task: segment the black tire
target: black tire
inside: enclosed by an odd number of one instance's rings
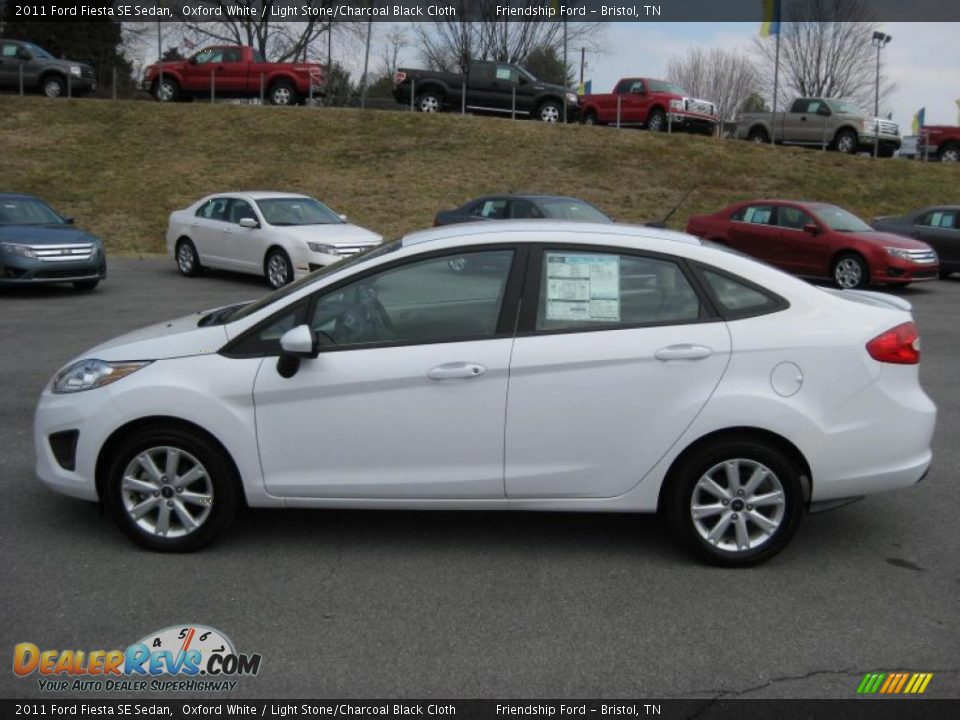
[[[425,113],[439,113],[443,111],[444,98],[440,93],[434,90],[426,90],[418,95],[416,101],[416,108],[418,112]]]
[[[599,123],[596,113],[592,110],[588,110],[582,117],[581,123],[585,125],[598,125]]]
[[[661,108],[656,108],[651,111],[647,121],[647,129],[653,132],[667,132],[667,121],[666,114]]]
[[[153,83],[151,89],[151,95],[159,102],[175,102],[179,101],[183,98],[180,87],[176,80],[165,75],[163,79],[163,92],[161,92],[160,78],[157,78]]]
[[[949,144],[939,150],[939,161],[945,163],[956,163],[960,162],[960,145],[956,144]]]
[[[89,280],[75,281],[72,283],[74,288],[79,291],[83,291],[85,292],[94,290],[98,285],[100,281],[99,279]]]
[[[766,561],[781,551],[797,531],[803,511],[803,499],[800,468],[775,446],[763,440],[751,441],[729,438],[694,450],[672,470],[664,501],[665,516],[675,537],[688,549],[702,559],[712,564],[727,567],[747,567]],[[721,490],[732,490],[725,501],[704,490],[701,481],[709,472],[712,479],[719,466],[722,477],[727,477],[727,462],[736,462],[738,483],[741,492],[749,488],[748,482],[754,470],[761,466],[769,472],[750,495],[740,495],[729,485],[719,485]],[[783,502],[779,507],[768,505],[752,507],[746,501],[759,495],[773,496],[778,491]],[[728,549],[730,544],[740,545],[739,525],[743,526],[747,539],[745,547]],[[695,492],[698,506],[707,511],[698,521],[694,519]],[[716,512],[702,501],[705,497],[716,499]],[[717,530],[719,539],[714,543],[706,538]]]
[[[537,108],[535,118],[542,122],[554,124],[563,122],[563,108],[559,102],[555,100],[544,100]]]
[[[67,82],[63,77],[57,74],[48,74],[41,79],[40,88],[40,93],[45,96],[51,98],[55,98],[66,97],[67,93]]]
[[[868,267],[863,257],[856,253],[848,252],[840,255],[835,259],[831,267],[831,278],[836,285],[842,289],[862,289],[868,287],[870,280]]]
[[[268,92],[268,99],[270,104],[276,106],[291,106],[295,105],[300,101],[299,96],[295,87],[290,81],[284,80],[278,80],[271,85]]]
[[[855,131],[849,129],[845,129],[838,132],[834,140],[832,147],[835,151],[853,155],[859,154],[859,137]]]
[[[157,426],[137,431],[123,440],[111,458],[104,488],[106,505],[112,518],[130,539],[148,549],[166,552],[190,552],[205,546],[217,537],[234,517],[240,504],[241,492],[233,465],[218,446],[201,433],[188,431],[182,428]],[[166,457],[165,448],[174,448],[180,451],[177,467],[189,468],[195,459],[205,470],[196,480],[183,483],[183,490],[177,490],[177,469],[172,478],[167,475],[168,467],[161,468],[155,458]],[[136,464],[136,457],[155,449],[151,456],[164,480],[157,482],[143,466]],[[124,487],[125,477],[131,466],[135,467],[144,484],[132,489],[130,485]],[[191,531],[182,519],[180,508],[186,508],[198,526]],[[131,509],[150,502],[147,509],[136,521],[131,514]],[[167,514],[167,533],[161,533],[163,512]],[[151,492],[149,486],[160,488],[158,492]],[[195,500],[185,500],[188,494]]]
[[[279,248],[273,248],[267,253],[264,263],[264,275],[269,285],[274,289],[278,289],[289,283],[293,280],[293,267],[288,255],[285,251]]]
[[[940,279],[946,279],[950,277],[953,272],[952,270],[949,270],[941,268],[939,271],[939,275]]]
[[[769,144],[769,136],[766,130],[762,127],[754,127],[749,131],[748,140],[758,144]]]
[[[203,269],[195,246],[189,238],[182,238],[176,243],[175,258],[179,272],[183,275],[189,277],[194,277],[200,274]]]
[[[878,157],[888,159],[893,158],[896,152],[896,149],[892,147],[883,147],[881,146],[878,150]]]

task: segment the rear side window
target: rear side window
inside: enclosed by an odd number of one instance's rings
[[[731,216],[730,220],[754,224],[772,224],[774,206],[766,205],[760,206],[748,206],[737,211]]]
[[[476,217],[481,217],[489,219],[506,219],[508,216],[508,201],[505,199],[489,199],[481,202],[474,206],[470,215]]]
[[[701,274],[715,303],[725,317],[738,318],[775,312],[788,306],[785,300],[749,282],[726,273],[702,267]]]
[[[230,198],[214,198],[203,204],[196,212],[196,216],[206,219],[222,221],[226,219],[227,208],[230,201]]]
[[[946,211],[934,211],[923,216],[917,224],[937,228],[953,229],[957,227],[957,213]]]
[[[547,250],[543,256],[536,330],[549,332],[582,329],[612,329],[642,325],[675,324],[696,321],[701,317],[701,304],[698,296],[677,264],[672,261],[631,255]]]

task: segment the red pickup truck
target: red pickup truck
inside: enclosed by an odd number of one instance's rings
[[[325,78],[323,66],[316,63],[301,62],[289,63],[268,63],[259,50],[246,46],[212,46],[202,50],[185,60],[152,64],[146,70],[140,86],[161,102],[191,100],[195,97],[209,97],[212,91],[217,98],[244,98],[259,97],[262,91],[266,100],[275,105],[292,105],[300,103],[309,95],[322,96]]]
[[[684,89],[669,82],[647,78],[624,78],[618,82],[612,93],[588,95],[581,98],[581,121],[585,124],[616,124],[619,100],[620,124],[645,127],[653,131],[665,131],[669,129],[683,129],[712,135],[718,122],[715,103],[689,97]]]
[[[943,162],[960,162],[960,126],[926,126],[921,129],[920,141],[918,149],[919,157],[924,157],[924,145],[928,146],[926,151],[930,158],[936,158]]]

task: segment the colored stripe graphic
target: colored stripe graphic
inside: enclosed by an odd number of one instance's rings
[[[895,672],[893,673],[868,673],[863,676],[856,690],[857,694],[923,694],[932,679],[933,673],[921,673]]]

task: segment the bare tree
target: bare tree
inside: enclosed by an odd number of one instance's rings
[[[875,92],[877,56],[870,42],[872,34],[879,26],[872,18],[869,0],[796,0],[784,6],[784,15],[780,33],[780,79],[777,105],[784,108],[795,97],[829,97],[846,99],[863,108],[873,108]],[[775,38],[755,39],[755,48],[763,69],[764,86],[768,97],[772,98],[775,55]],[[881,65],[880,90],[881,102],[896,89],[886,76]]]
[[[519,21],[506,19],[497,14],[498,0],[454,0],[458,19],[420,24],[416,30],[418,48],[425,63],[430,67],[437,70],[466,72],[472,60],[492,60],[521,64],[534,49],[552,48],[561,54],[566,25],[568,47],[594,47],[602,27],[601,23],[566,22],[556,19]],[[526,0],[512,4],[518,8],[542,9],[546,4],[541,0]]]
[[[408,38],[406,33],[402,26],[395,26],[388,31],[380,49],[381,71],[381,75],[392,77],[398,66],[400,55],[406,47],[408,43]]]
[[[731,120],[742,108],[747,99],[761,87],[760,75],[751,59],[743,53],[735,50],[693,48],[683,56],[671,58],[667,65],[667,75],[670,80],[681,86],[696,97],[712,101],[716,106],[722,121]]]

